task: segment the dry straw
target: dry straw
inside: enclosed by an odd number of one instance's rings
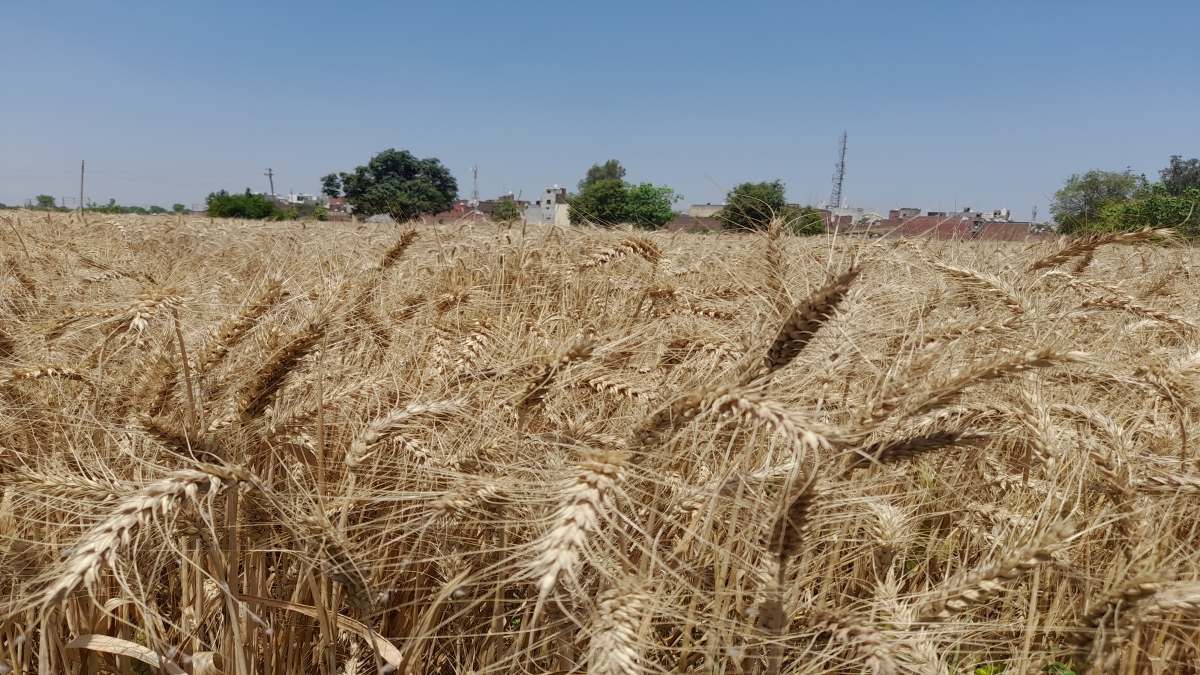
[[[281,673],[422,672],[863,674],[1037,671],[1054,659],[1075,672],[1190,674],[1197,659],[1200,562],[1194,519],[1200,488],[1194,445],[1200,375],[1196,258],[1185,241],[1158,246],[1164,230],[1011,243],[793,237],[779,222],[762,233],[693,234],[466,220],[406,226],[116,216],[103,228],[58,214],[8,211],[0,245],[0,670],[27,672],[137,672],[137,659],[168,672]],[[239,468],[203,465],[219,456]]]

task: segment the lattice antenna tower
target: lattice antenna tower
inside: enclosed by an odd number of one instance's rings
[[[472,207],[477,207],[480,203],[478,187],[478,166],[472,166],[471,168],[473,176],[473,188],[471,198],[468,205]]]
[[[845,169],[845,159],[847,144],[847,133],[843,132],[840,140],[839,157],[832,180],[832,192],[829,204],[831,208],[837,208],[841,207],[842,192]]]

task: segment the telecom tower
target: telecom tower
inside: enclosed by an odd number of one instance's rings
[[[837,208],[841,207],[843,181],[845,172],[845,159],[847,144],[847,133],[843,132],[840,140],[839,159],[834,172],[832,183],[832,192],[829,203],[830,208]]]
[[[471,198],[468,202],[468,206],[472,209],[472,217],[473,219],[478,212],[478,207],[480,203],[478,187],[478,170],[477,166],[472,166],[471,168],[473,175],[473,188]]]

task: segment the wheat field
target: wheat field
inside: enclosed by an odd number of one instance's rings
[[[1200,669],[1199,551],[1200,277],[1192,248],[1163,231],[1019,244],[796,238],[779,233],[699,235],[534,225],[283,223],[8,212],[0,216],[0,673],[415,673],[768,674],[1192,674]]]

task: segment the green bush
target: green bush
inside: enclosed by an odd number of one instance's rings
[[[244,194],[230,194],[224,190],[214,193],[210,193],[206,199],[208,217],[255,219],[279,218],[286,217],[276,204],[262,195],[253,194],[248,187]]]
[[[1163,183],[1155,183],[1137,198],[1124,202],[1107,204],[1101,209],[1098,220],[1087,231],[1130,231],[1149,226],[1155,228],[1177,228],[1180,235],[1194,237],[1200,235],[1200,189],[1192,187],[1177,189],[1175,194]]]

